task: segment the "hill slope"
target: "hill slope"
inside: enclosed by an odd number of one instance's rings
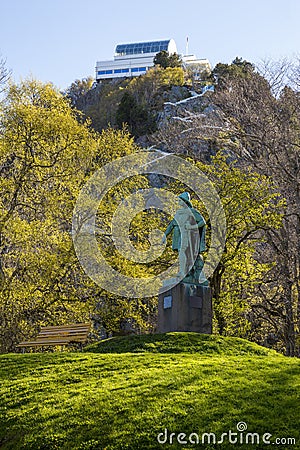
[[[201,445],[202,433],[215,433],[217,440],[230,430],[237,433],[237,423],[246,422],[248,431],[237,435],[245,441],[247,432],[259,434],[259,440],[266,433],[271,433],[270,442],[283,438],[296,438],[296,444],[290,447],[299,450],[299,403],[300,361],[279,355],[272,351],[261,349],[262,353],[256,353],[261,348],[241,339],[220,339],[215,336],[196,336],[191,333],[171,333],[165,336],[149,337],[140,338],[139,343],[130,337],[104,342],[102,348],[115,345],[115,352],[119,346],[119,353],[99,354],[94,346],[84,353],[9,354],[0,356],[1,372],[0,402],[1,414],[0,449],[56,449],[69,450],[73,449],[108,450],[127,449],[134,450],[172,448],[224,448],[261,448],[265,445],[234,445],[228,441],[228,434],[222,444],[212,444],[213,436],[204,435],[205,444]],[[186,433],[186,439],[182,435],[179,440],[196,442],[197,434],[200,440],[199,444],[178,444],[178,433]],[[169,440],[172,432],[177,434],[171,437],[173,444],[159,444],[157,438],[160,433],[160,441]],[[137,352],[139,345],[147,347],[153,350]],[[207,351],[198,352],[201,344],[207,344]],[[133,353],[121,353],[126,347],[134,349]],[[290,448],[286,441],[280,448]],[[188,351],[190,340],[192,352]],[[159,345],[163,353],[158,353]],[[183,352],[179,353],[181,344]]]
[[[86,347],[85,351],[99,353],[151,352],[158,353],[197,353],[205,355],[211,355],[213,354],[231,356],[248,355],[276,355],[276,352],[241,338],[226,337],[187,332],[174,332],[172,333],[124,336],[107,339],[95,344]]]

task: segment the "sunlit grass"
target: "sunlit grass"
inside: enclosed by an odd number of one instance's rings
[[[243,340],[223,339],[213,336],[202,336],[184,333],[154,338],[118,338],[115,343],[108,341],[102,345],[118,345],[120,353],[78,353],[10,354],[0,356],[1,372],[1,424],[0,449],[124,449],[197,448],[192,445],[159,445],[156,436],[166,428],[171,432],[195,433],[214,432],[219,436],[230,429],[236,432],[236,424],[241,421],[247,422],[249,431],[263,434],[267,432],[276,437],[295,437],[299,444],[299,406],[300,364],[299,360],[284,357]],[[226,443],[215,447],[206,445],[198,448],[245,448]],[[151,344],[150,349],[137,352],[136,344],[142,345],[143,339],[145,344]],[[195,350],[202,343],[207,345],[206,354]],[[126,345],[133,348],[136,353],[122,353]],[[178,353],[181,341],[183,353]],[[189,354],[189,341],[192,348]]]

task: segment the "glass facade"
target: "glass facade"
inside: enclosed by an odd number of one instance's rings
[[[122,44],[117,45],[116,50],[116,56],[130,55],[148,53],[157,53],[164,50],[168,52],[168,46],[170,42],[170,40],[165,40],[163,41],[156,41],[140,43]]]

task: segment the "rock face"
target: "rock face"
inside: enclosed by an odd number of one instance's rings
[[[190,90],[190,96],[176,102],[168,101],[165,102],[163,111],[159,112],[157,120],[158,124],[158,133],[153,137],[154,141],[152,144],[158,145],[161,150],[178,154],[183,154],[198,158],[204,162],[208,162],[215,153],[215,147],[214,143],[216,134],[220,131],[226,129],[226,121],[223,114],[213,103],[213,94],[206,89],[200,93]]]
[[[142,92],[131,91],[138,104],[148,109],[150,114],[155,117],[157,125],[157,133],[150,132],[136,138],[137,144],[144,148],[148,148],[152,146],[167,152],[195,156],[203,161],[208,161],[215,153],[213,141],[218,129],[223,130],[226,126],[225,120],[221,112],[213,103],[213,86],[198,87],[199,93],[187,86],[168,86],[148,96],[147,103],[140,103],[140,97],[145,100]],[[109,126],[115,127],[118,107],[130,80],[126,79],[116,79],[118,80],[104,81],[94,85],[92,89],[78,99],[75,106],[92,119],[92,125],[98,132]]]
[[[189,91],[189,96],[183,99],[176,101],[165,101],[164,106],[163,112],[159,113],[158,123],[158,127],[161,128],[163,127],[172,120],[180,120],[184,122],[190,121],[192,116],[196,114],[203,113],[208,104],[207,98],[205,98],[203,94],[198,94],[193,91]]]
[[[106,110],[108,109],[116,110],[130,80],[123,78],[125,79],[107,80],[94,85],[89,91],[76,100],[75,107],[93,119],[98,110],[102,108]],[[148,99],[150,102],[148,106],[151,111],[156,115],[159,121],[160,115],[164,116],[165,112],[161,109],[168,104],[175,104],[184,100],[191,98],[193,94],[187,86],[173,86],[171,87],[167,87],[158,93],[153,93],[154,97]],[[140,93],[131,92],[135,96],[137,101],[139,102]],[[109,124],[114,125],[114,120],[110,117]]]
[[[162,96],[164,101],[167,102],[177,102],[191,97],[191,93],[189,88],[185,86],[172,86],[170,90],[165,91]]]

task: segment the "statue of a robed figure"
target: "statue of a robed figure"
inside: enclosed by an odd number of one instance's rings
[[[185,192],[178,196],[179,207],[173,219],[168,226],[165,232],[165,237],[172,233],[172,249],[179,252],[179,271],[178,276],[184,282],[199,285],[204,285],[209,286],[203,270],[204,262],[201,253],[206,250],[206,223],[203,217],[192,205],[189,193]]]
[[[165,281],[162,291],[159,295],[158,310],[158,322],[157,331],[162,333],[172,331],[188,331],[211,334],[212,332],[212,304],[211,293],[208,281],[205,276],[204,271],[204,261],[201,253],[206,252],[206,223],[203,217],[192,205],[189,193],[185,192],[178,196],[178,208],[172,220],[165,231],[163,241],[166,241],[166,237],[172,233],[172,249],[179,253],[179,271],[176,277]]]

